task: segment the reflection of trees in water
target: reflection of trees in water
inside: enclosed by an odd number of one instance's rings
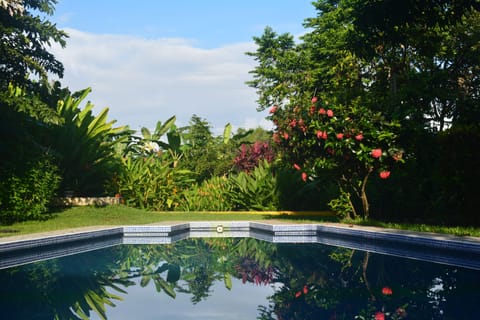
[[[480,296],[473,287],[480,279],[479,272],[465,272],[457,268],[412,261],[408,261],[346,249],[328,247],[315,244],[274,244],[253,239],[213,238],[209,239],[191,239],[168,245],[122,246],[0,271],[2,317],[14,319],[76,319],[89,318],[92,312],[104,319],[106,306],[112,306],[129,287],[137,284],[143,287],[152,285],[159,294],[165,294],[174,299],[178,293],[189,294],[194,304],[206,299],[212,294],[212,287],[215,282],[223,281],[227,289],[232,289],[232,278],[259,285],[274,285],[275,291],[269,299],[269,306],[259,306],[258,319],[355,319],[373,319],[375,313],[380,312],[388,319],[401,319],[408,313],[408,319],[426,319],[463,318],[475,313],[474,307]]]
[[[477,313],[475,300],[480,301],[480,294],[474,290],[474,284],[480,280],[480,272],[424,262],[379,255],[347,249],[324,247],[316,245],[309,245],[298,247],[288,245],[279,247],[276,264],[280,278],[274,280],[284,283],[282,287],[270,297],[271,305],[259,307],[259,319],[355,319],[374,319],[376,312],[379,319],[405,319],[408,315],[408,319],[451,319],[469,318],[470,314]]]
[[[111,291],[126,292],[122,290],[133,283],[122,279],[118,279],[113,276],[118,270],[118,263],[111,262],[121,258],[121,250],[93,251],[88,255],[76,255],[29,265],[0,272],[0,281],[2,285],[0,301],[0,307],[2,311],[2,318],[9,319],[89,319],[92,311],[102,318],[106,318],[105,311],[107,305],[114,306],[114,300],[121,300],[119,296],[108,291],[108,287]]]

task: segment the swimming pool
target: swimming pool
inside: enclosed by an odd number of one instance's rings
[[[77,233],[55,237],[0,244],[0,302],[4,319],[133,319],[383,319],[467,319],[478,312],[480,273],[478,243],[455,238],[437,239],[416,234],[374,232],[362,229],[315,225],[276,225],[246,222],[180,224],[168,226],[139,226],[105,229],[93,232]]]

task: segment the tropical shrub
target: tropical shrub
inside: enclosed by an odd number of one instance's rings
[[[4,223],[10,223],[32,219],[37,219],[41,218],[43,214],[47,213],[52,200],[55,195],[61,180],[58,169],[49,158],[45,157],[32,162],[28,163],[20,169],[18,173],[11,174],[8,178],[0,182],[0,221]]]
[[[249,172],[259,165],[260,162],[265,160],[270,163],[274,160],[275,154],[273,149],[268,142],[256,141],[252,145],[248,145],[244,143],[240,146],[240,150],[234,160],[236,171],[242,171]]]
[[[92,114],[93,104],[88,101],[82,110],[80,104],[92,90],[88,88],[71,95],[67,95],[63,100],[59,101],[57,111],[63,123],[53,128],[53,141],[51,142],[59,160],[59,165],[63,178],[61,189],[65,191],[72,191],[78,195],[87,196],[97,196],[104,193],[105,185],[120,169],[121,161],[115,150],[115,146],[126,139],[131,132],[127,127],[120,127],[114,128],[113,124],[117,121],[107,121],[109,108],[105,108],[96,116]]]
[[[182,199],[177,209],[181,211],[231,211],[233,207],[228,196],[229,195],[231,186],[229,180],[226,176],[218,177],[215,176],[211,178],[184,190],[182,194]]]
[[[272,173],[272,167],[268,162],[264,160],[251,172],[241,172],[236,175],[231,175],[229,178],[229,184],[232,186],[228,189],[229,193],[228,196],[229,200],[232,204],[234,210],[257,210],[262,211],[277,210],[279,206],[278,190],[276,178]]]
[[[161,157],[154,155],[146,157],[126,157],[123,161],[124,167],[117,179],[118,187],[118,192],[121,194],[127,205],[152,210],[173,210],[179,205],[181,197],[180,196],[181,191],[194,181],[191,177],[191,171],[179,169],[173,165],[173,161],[167,157]]]

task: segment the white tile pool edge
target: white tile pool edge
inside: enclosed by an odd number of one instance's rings
[[[346,236],[356,238],[360,241],[392,241],[404,244],[411,244],[440,249],[461,250],[459,251],[480,253],[480,238],[472,237],[463,237],[429,233],[424,233],[358,226],[350,227],[341,225],[325,224],[279,224],[245,221],[212,221],[202,222],[177,223],[168,225],[146,225],[115,227],[104,227],[94,230],[71,231],[59,234],[38,236],[32,235],[27,239],[12,239],[6,238],[0,239],[0,253],[6,252],[67,243],[85,240],[91,240],[104,237],[115,236],[127,238],[132,237],[170,237],[183,232],[189,232],[190,237],[201,236],[228,236],[233,233],[246,232],[261,232],[278,237],[288,237],[294,240],[296,236],[300,240],[305,237],[310,237],[326,235]]]

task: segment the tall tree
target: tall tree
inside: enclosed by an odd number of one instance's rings
[[[44,17],[53,14],[56,0],[28,0],[22,1],[8,0],[1,2],[0,9],[0,88],[4,90],[11,83],[21,87],[35,87],[35,82],[33,76],[39,79],[47,79],[49,73],[62,77],[64,69],[62,64],[46,48],[54,43],[56,43],[64,47],[66,43],[67,34],[59,29]]]

